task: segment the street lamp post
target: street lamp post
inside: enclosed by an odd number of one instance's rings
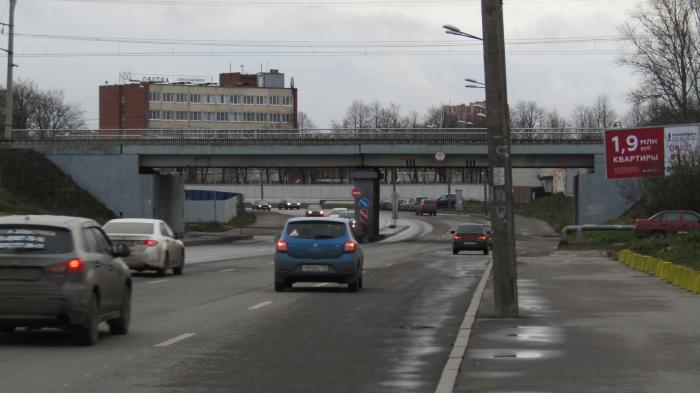
[[[482,0],[482,23],[484,39],[465,33],[452,25],[444,25],[447,34],[457,35],[483,41],[485,78],[484,86],[486,94],[486,119],[488,134],[489,181],[492,191],[492,198],[489,206],[492,226],[495,231],[493,253],[494,295],[495,311],[497,316],[503,318],[518,318],[517,273],[516,266],[514,224],[512,205],[512,174],[509,117],[507,97],[505,50],[503,20],[502,0]],[[473,80],[465,80],[475,85]]]

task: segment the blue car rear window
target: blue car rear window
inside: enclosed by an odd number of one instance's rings
[[[344,237],[346,233],[346,224],[339,222],[317,221],[301,221],[299,222],[293,222],[288,224],[286,230],[286,234],[289,238],[308,239],[330,239]]]

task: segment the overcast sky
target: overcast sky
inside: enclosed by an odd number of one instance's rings
[[[463,78],[483,79],[483,59],[479,42],[445,34],[441,26],[449,23],[475,35],[481,35],[480,0],[59,0],[18,0],[16,11],[16,79],[35,81],[41,88],[63,89],[69,102],[78,103],[85,111],[89,126],[98,127],[98,87],[106,81],[116,84],[120,72],[127,71],[144,74],[201,75],[217,80],[220,72],[244,70],[253,73],[275,67],[287,75],[287,85],[292,76],[299,91],[299,107],[321,128],[342,117],[347,106],[355,99],[398,103],[404,111],[417,110],[422,116],[429,106],[472,102],[483,99],[483,89],[465,89]],[[610,39],[618,34],[618,27],[627,20],[636,0],[504,0],[505,32],[507,48],[509,104],[530,99],[549,109],[556,109],[567,118],[577,104],[591,104],[599,94],[608,94],[619,113],[629,110],[626,94],[637,82],[629,69],[615,65],[615,60],[624,49],[624,43]],[[0,20],[7,24],[10,0],[0,0]],[[6,48],[6,30],[0,46]],[[113,38],[125,38],[120,42],[109,42]],[[139,39],[150,43],[133,43]],[[2,66],[3,85],[6,77]]]

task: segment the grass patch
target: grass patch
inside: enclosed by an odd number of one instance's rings
[[[583,237],[582,242],[576,244],[576,231],[568,233],[566,241],[561,244],[563,245],[578,248],[602,248],[621,249],[626,247],[632,242],[636,240],[636,238],[632,230],[606,230],[602,231],[583,231]]]
[[[566,226],[574,224],[574,198],[565,196],[561,194],[554,195],[538,198],[526,205],[520,206],[514,208],[514,213],[523,216],[539,219],[545,221],[551,225],[557,233],[559,232]]]
[[[226,224],[233,227],[248,227],[256,222],[257,216],[253,213],[249,212],[245,212],[244,214],[234,217]]]
[[[225,232],[232,229],[237,228],[247,227],[255,223],[257,218],[255,214],[250,212],[245,212],[244,214],[233,218],[227,223],[214,222],[192,223],[186,223],[186,231],[191,232],[207,232],[216,233]]]
[[[700,234],[700,230],[687,233],[681,233],[674,235],[670,235],[666,238],[660,239],[649,238],[641,239],[637,239],[631,243],[629,248],[640,254],[652,256],[667,261],[688,266],[696,270],[700,270]]]

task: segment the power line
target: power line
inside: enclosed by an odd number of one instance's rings
[[[258,8],[271,7],[361,7],[365,8],[370,7],[431,7],[440,5],[460,7],[480,5],[480,0],[362,0],[338,0],[334,1],[324,0],[315,1],[307,0],[298,1],[264,0],[208,0],[204,1],[184,0],[51,0],[57,2],[80,2],[94,4],[117,4],[121,5],[174,6],[219,7],[254,7]],[[573,2],[585,3],[601,0],[510,0],[507,5],[569,4]]]

